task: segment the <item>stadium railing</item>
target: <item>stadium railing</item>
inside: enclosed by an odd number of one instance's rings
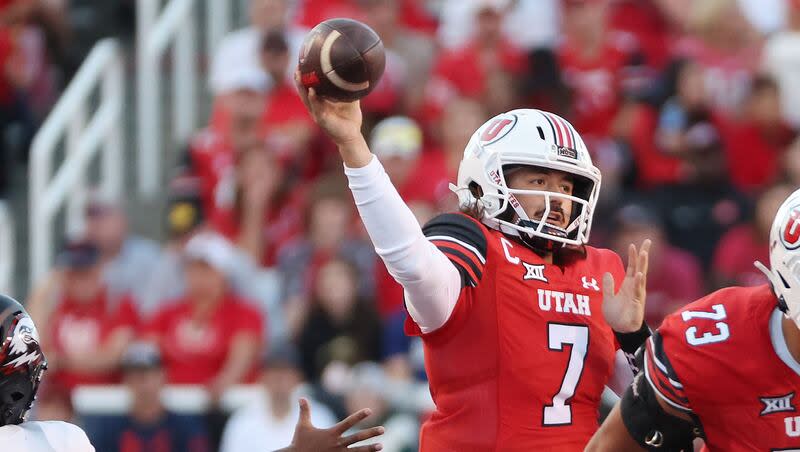
[[[83,416],[121,415],[127,413],[132,402],[131,394],[125,386],[119,385],[91,386],[78,386],[72,392],[71,400],[76,413]],[[179,414],[193,415],[207,413],[212,407],[212,401],[204,386],[188,385],[169,385],[162,388],[162,402],[167,409]],[[237,385],[227,390],[220,399],[219,406],[224,412],[231,412],[256,400],[263,395],[262,385]]]
[[[198,125],[197,102],[197,85],[200,73],[196,35],[198,34],[197,11],[201,9],[201,0],[170,0],[160,9],[161,0],[137,0],[137,100],[139,160],[138,165],[138,179],[140,195],[154,197],[159,191],[164,147],[163,126],[162,71],[161,64],[168,50],[172,49],[167,61],[172,71],[172,111],[173,115],[171,131],[173,140],[178,143],[187,141]],[[206,55],[212,55],[218,43],[230,28],[233,2],[226,0],[205,0],[206,24]]]
[[[100,157],[99,174],[100,190],[110,195],[120,195],[123,185],[123,110],[125,94],[125,85],[121,49],[113,38],[98,41],[32,140],[29,174],[30,281],[32,285],[48,271],[52,264],[54,245],[54,218],[61,208],[66,204],[66,226],[68,234],[82,230],[84,219],[84,209],[90,176],[90,164],[96,157]],[[54,158],[64,137],[64,159],[53,174]],[[88,116],[97,91],[98,95],[96,111]]]
[[[13,286],[12,275],[14,274],[15,252],[15,239],[14,234],[15,228],[13,219],[8,208],[4,202],[0,201],[0,293],[13,296]]]

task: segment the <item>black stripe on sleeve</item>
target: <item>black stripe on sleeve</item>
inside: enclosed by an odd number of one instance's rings
[[[440,214],[423,227],[423,232],[453,263],[461,275],[463,287],[471,286],[475,288],[482,276],[487,249],[487,239],[481,226],[474,220],[462,214]]]
[[[657,331],[653,333],[653,354],[656,359],[666,368],[668,377],[677,382],[681,382],[677,374],[674,370],[668,358],[663,346],[663,342],[661,334]]]
[[[449,213],[437,216],[428,222],[423,228],[423,232],[426,237],[444,236],[451,237],[471,246],[480,254],[480,257],[485,259],[487,248],[487,239],[482,228],[476,221],[462,214]]]

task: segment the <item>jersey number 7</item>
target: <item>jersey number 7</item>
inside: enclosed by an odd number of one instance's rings
[[[583,371],[589,343],[589,328],[585,325],[564,324],[556,323],[548,323],[548,348],[552,351],[563,351],[565,344],[571,345],[570,355],[560,389],[552,398],[552,404],[543,406],[543,426],[555,426],[570,425],[572,421],[572,414],[571,407],[568,402],[574,395]]]

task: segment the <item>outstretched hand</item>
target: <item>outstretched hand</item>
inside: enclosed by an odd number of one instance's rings
[[[371,414],[371,410],[363,409],[355,413],[328,429],[315,428],[311,422],[309,402],[305,399],[300,399],[300,414],[291,446],[283,451],[300,452],[371,452],[383,450],[380,443],[349,448],[354,444],[384,434],[384,427],[375,427],[357,432],[348,436],[341,436],[346,432]]]
[[[639,249],[632,243],[629,247],[629,253],[626,274],[618,292],[615,291],[614,279],[610,273],[605,273],[603,279],[603,313],[607,322],[615,332],[624,333],[631,333],[639,330],[644,322],[644,314],[646,298],[646,280],[648,268],[649,251],[651,246],[650,239],[644,241]]]

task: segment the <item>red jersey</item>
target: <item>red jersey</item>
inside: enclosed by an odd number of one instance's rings
[[[591,57],[584,55],[582,49],[574,46],[567,42],[558,50],[558,59],[564,75],[564,81],[573,93],[573,124],[576,130],[580,130],[583,136],[604,137],[609,135],[610,127],[620,106],[622,73],[629,56],[619,47],[609,39],[601,50]]]
[[[795,395],[800,385],[800,364],[792,358],[785,341],[782,328],[783,315],[777,308],[778,302],[768,285],[749,288],[736,287],[723,289],[693,303],[666,319],[658,331],[647,343],[645,358],[645,376],[653,388],[671,405],[698,418],[705,436],[707,448],[713,451],[797,450],[800,445],[800,416]]]
[[[739,286],[754,286],[764,284],[768,282],[764,274],[753,265],[753,261],[770,262],[768,237],[761,239],[752,224],[744,224],[732,228],[723,235],[718,244],[714,253],[712,267],[717,274],[726,281]]]
[[[614,334],[603,318],[601,283],[603,273],[611,271],[619,285],[625,275],[621,259],[611,251],[586,247],[586,253],[561,266],[547,264],[529,247],[464,215],[444,214],[435,218],[424,227],[425,234],[453,263],[462,275],[463,287],[454,311],[443,327],[424,335],[410,318],[406,323],[406,333],[422,336],[425,352],[425,365],[436,410],[421,429],[420,450],[441,452],[528,451],[541,450],[582,451],[597,428],[601,393],[613,370],[617,345]]]
[[[461,48],[441,53],[433,69],[433,74],[426,87],[426,101],[421,113],[422,119],[431,123],[439,118],[447,103],[458,97],[467,97],[475,99],[480,99],[487,95],[488,77],[492,71],[502,71],[512,75],[518,75],[524,72],[527,62],[524,53],[508,42],[499,43],[493,55],[481,58],[482,51],[478,42],[472,42]]]
[[[62,300],[53,315],[52,326],[50,330],[51,344],[56,353],[63,356],[90,356],[97,353],[115,332],[126,329],[135,330],[139,320],[136,309],[129,298],[111,301],[103,291],[94,301],[83,303],[66,298]],[[91,374],[68,370],[57,370],[52,377],[69,390],[78,385],[89,384],[113,384],[120,376],[113,372],[98,374]]]
[[[0,30],[0,105],[8,105],[13,99],[14,87],[10,80],[8,80],[6,73],[8,66],[15,63],[15,58],[18,58],[19,51],[18,51],[14,37],[14,32],[12,28],[4,28]]]
[[[191,167],[193,174],[199,178],[201,185],[201,195],[204,211],[208,214],[215,209],[218,186],[223,179],[235,177],[235,154],[233,148],[223,134],[210,127],[201,130],[192,137],[189,147],[189,157],[191,161]]]
[[[671,49],[674,38],[674,31],[670,25],[669,20],[654,1],[626,0],[619,0],[612,3],[608,21],[610,29],[617,33],[622,33],[626,35],[624,39],[631,39],[639,52],[645,57],[645,62],[649,67],[660,69],[668,63],[671,56]]]
[[[776,124],[772,133],[768,133],[752,121],[743,121],[727,125],[722,129],[728,169],[731,181],[736,188],[746,192],[752,192],[765,188],[778,179],[782,168],[781,161],[784,151],[791,143],[795,135],[793,130],[787,124]]]
[[[277,257],[285,246],[302,234],[306,201],[306,190],[299,186],[279,200],[273,202],[265,214],[262,233],[264,247],[260,264],[264,267],[273,267],[277,261]],[[214,229],[232,242],[236,242],[241,231],[241,226],[235,206],[228,204],[215,204],[210,214],[210,223]]]
[[[676,45],[676,51],[680,57],[688,58],[700,65],[703,71],[705,91],[713,109],[733,115],[740,109],[749,92],[751,82],[759,68],[761,60],[760,49],[757,45],[738,48],[735,52],[725,53],[706,44],[701,40],[693,37],[688,37],[679,41]]]
[[[176,384],[208,384],[217,376],[224,366],[234,339],[239,333],[252,334],[261,344],[263,336],[262,314],[246,302],[229,296],[222,302],[204,319],[196,319],[193,313],[193,307],[190,301],[184,300],[170,305],[157,313],[151,323],[151,332],[155,334],[159,342],[169,383]]]
[[[267,96],[265,108],[262,117],[264,131],[267,137],[275,133],[280,134],[285,132],[280,128],[295,125],[312,127],[313,121],[300,98],[294,85],[287,83],[282,83],[273,87]]]

